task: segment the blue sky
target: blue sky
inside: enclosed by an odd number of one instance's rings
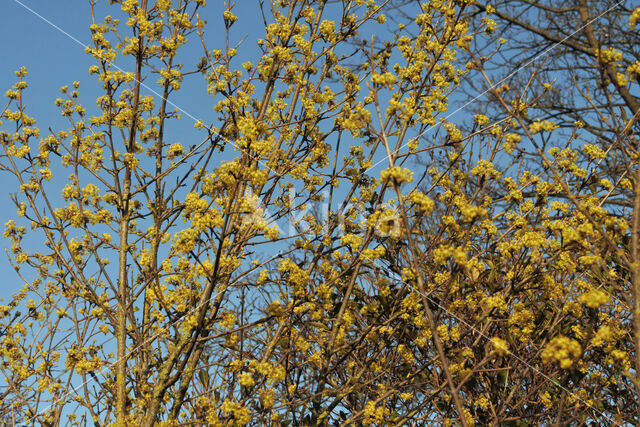
[[[97,96],[101,95],[101,86],[95,77],[88,74],[88,67],[94,64],[93,59],[84,52],[84,46],[90,42],[91,7],[88,0],[66,0],[62,2],[39,0],[4,0],[0,9],[0,35],[5,42],[4,59],[0,65],[0,96],[12,86],[16,79],[13,71],[25,65],[29,72],[27,79],[30,86],[25,93],[25,101],[28,115],[36,118],[42,136],[47,136],[49,126],[55,131],[68,128],[53,101],[60,96],[59,88],[76,80],[80,82],[80,100],[91,114]],[[183,120],[175,122],[169,127],[171,142],[182,142],[187,146],[202,137],[193,130],[194,117],[201,118],[207,123],[212,123],[215,116],[213,110],[214,101],[207,95],[204,79],[197,74],[186,78],[180,91],[172,94],[170,100],[183,110]],[[241,42],[237,63],[258,57],[260,52],[255,41],[265,35],[258,0],[240,0],[233,10],[240,18],[232,28],[231,46]],[[225,32],[222,19],[224,1],[212,0],[200,13],[200,17],[207,22],[205,40],[209,50],[224,47]],[[0,225],[15,216],[15,210],[8,197],[17,187],[14,178],[6,173],[0,173],[0,184],[4,190],[0,195]],[[20,279],[12,270],[3,251],[0,255],[0,271],[6,272],[4,282],[0,288],[0,298],[6,298],[21,287]],[[182,58],[186,70],[193,69],[202,55],[202,45],[193,34],[191,42],[185,46]],[[106,1],[99,1],[96,10],[96,19],[99,24],[106,14],[117,16],[120,8],[116,5],[109,7]],[[451,107],[445,115],[456,115],[452,121],[457,121],[466,116],[464,111],[456,112],[461,103],[451,98]],[[126,71],[132,71],[131,65],[121,58],[116,60],[116,65]],[[154,90],[159,89],[152,78],[144,82]],[[376,27],[376,31],[390,30],[392,23]],[[143,88],[143,95],[150,94],[149,89]],[[385,168],[386,160],[377,167]],[[9,248],[6,241],[2,248]],[[127,28],[123,25],[122,31],[126,32]],[[433,135],[425,135],[428,139]]]
[[[4,57],[0,65],[0,96],[16,82],[14,71],[23,65],[30,71],[26,79],[30,86],[24,93],[27,114],[36,119],[42,138],[49,133],[49,127],[55,132],[66,129],[69,125],[54,104],[55,99],[61,97],[59,88],[80,81],[80,100],[91,114],[95,106],[95,99],[102,94],[97,78],[89,75],[88,68],[96,62],[84,52],[84,46],[90,42],[91,9],[88,0],[45,1],[5,0],[0,4],[0,34],[5,42]],[[202,77],[197,74],[185,79],[180,90],[169,99],[183,110],[183,120],[171,122],[169,138],[176,142],[183,142],[187,146],[196,138],[201,139],[201,135],[195,133],[191,116],[204,119],[205,123],[212,123],[214,116],[214,101],[206,94],[206,85]],[[260,51],[255,41],[265,35],[257,0],[240,0],[234,11],[240,18],[232,29],[231,45],[242,42],[237,59],[238,64],[250,59],[255,59]],[[224,48],[225,34],[222,18],[223,2],[219,0],[211,0],[201,13],[201,19],[208,21],[205,37],[208,49]],[[9,241],[3,241],[0,257],[0,272],[4,272],[4,279],[0,287],[0,297],[6,301],[24,285],[19,277],[12,269],[3,250],[9,248]],[[0,173],[0,184],[4,190],[0,194],[0,226],[17,215],[9,197],[18,187],[15,178],[7,173]],[[184,48],[185,70],[193,69],[202,55],[202,47],[198,39]],[[117,16],[118,6],[107,6],[107,1],[100,1],[100,10],[96,12],[97,22],[101,23],[104,15],[110,14]],[[37,232],[33,237],[26,237],[26,246],[36,247],[42,243]],[[118,59],[116,65],[126,71],[132,71],[131,64]],[[146,82],[152,89],[156,90],[155,77]],[[26,268],[22,272],[28,280],[34,272]],[[57,179],[64,180],[69,172],[62,172]],[[150,94],[149,89],[142,88],[143,95]],[[10,130],[5,123],[1,129]],[[106,346],[112,346],[108,339]],[[55,166],[51,165],[55,175]]]
[[[71,77],[81,73],[85,77],[90,58],[84,54],[82,48],[70,38],[13,0],[5,0],[0,7],[0,36],[5,42],[2,62],[0,66],[0,91],[2,95],[16,81],[13,71],[25,65],[29,72],[28,81],[30,86],[25,93],[28,106],[27,114],[37,119],[43,133],[49,126],[61,122],[53,102],[59,95],[59,87],[68,83]],[[90,15],[89,2],[73,1],[73,7],[63,8],[50,1],[31,1],[24,3],[78,39],[87,39],[88,29],[86,24]],[[16,189],[14,178],[7,173],[0,173],[0,221],[2,225],[16,214],[8,195]],[[9,243],[4,239],[0,256],[0,271],[5,272],[3,282],[0,288],[0,296],[6,299],[23,284],[10,267],[4,249],[8,249]],[[7,105],[4,97],[2,104]]]
[[[43,0],[4,0],[0,7],[0,35],[5,42],[4,57],[0,65],[0,96],[16,82],[14,71],[22,66],[27,66],[29,87],[24,94],[27,114],[35,119],[43,137],[49,134],[49,127],[55,132],[66,129],[69,125],[54,104],[55,99],[61,97],[59,88],[79,80],[80,101],[91,115],[95,108],[95,99],[103,93],[96,76],[89,76],[88,67],[96,63],[83,50],[90,41],[91,8],[88,0],[47,1]],[[200,74],[185,77],[181,90],[172,94],[170,100],[183,111],[182,120],[173,122],[168,129],[170,142],[181,142],[186,146],[203,138],[193,130],[194,118],[202,119],[206,123],[215,123],[214,102],[206,92],[206,84]],[[247,60],[254,60],[261,55],[256,40],[265,36],[258,0],[240,0],[232,10],[240,19],[232,26],[230,46],[241,43],[236,60],[238,65]],[[225,31],[222,18],[225,3],[221,0],[211,0],[200,12],[200,18],[208,23],[205,29],[205,41],[209,50],[225,47]],[[4,190],[0,194],[0,226],[15,216],[15,209],[8,196],[18,188],[14,177],[6,173],[0,173],[0,184]],[[21,280],[13,271],[4,252],[9,246],[9,242],[3,242],[0,258],[0,271],[5,272],[5,278],[0,288],[0,297],[6,300],[22,286]],[[182,56],[178,59],[184,62],[184,70],[192,70],[202,55],[202,46],[195,33],[188,44],[182,48]],[[109,6],[107,1],[99,1],[95,11],[96,23],[102,23],[105,15],[119,16],[119,5]],[[148,87],[142,89],[142,95],[153,94],[157,100],[160,93],[152,94],[149,89],[160,91],[154,77],[144,82]],[[125,71],[133,71],[132,64],[119,57],[114,64]],[[120,28],[125,36],[128,29],[123,23]],[[69,172],[63,172],[59,177],[63,181]],[[32,246],[41,243],[32,239]],[[9,130],[5,124],[1,129]],[[379,167],[386,166],[384,161]],[[328,7],[329,15],[333,11]],[[383,26],[377,26],[379,32]]]
[[[0,63],[0,96],[16,82],[15,70],[22,66],[27,66],[29,88],[24,92],[28,115],[35,118],[43,136],[47,136],[49,127],[56,131],[68,128],[53,101],[60,96],[59,87],[80,81],[80,100],[90,112],[101,89],[95,77],[88,74],[88,67],[94,64],[92,58],[85,53],[82,45],[90,42],[91,7],[88,0],[47,1],[43,0],[4,0],[0,6],[0,37],[4,40],[3,57]],[[207,96],[205,82],[199,74],[185,79],[182,90],[172,95],[171,100],[183,110],[183,120],[173,123],[171,127],[176,141],[188,143],[188,137],[193,131],[193,120],[189,116],[213,119],[212,100]],[[241,18],[232,28],[232,44],[242,41],[239,58],[258,52],[255,40],[264,34],[263,25],[255,26],[255,22],[261,22],[260,13],[256,2],[242,2],[244,5],[251,3],[252,7],[237,7],[233,10]],[[223,1],[211,1],[200,13],[201,19],[208,21],[205,38],[209,49],[224,46],[224,28],[222,22]],[[3,241],[0,257],[0,271],[5,272],[3,282],[0,286],[0,298],[7,299],[23,285],[8,262],[4,249],[8,249],[10,243]],[[7,173],[0,173],[0,225],[15,216],[15,210],[8,196],[17,189],[16,180]],[[198,39],[185,46],[185,69],[192,69],[202,55],[202,46]],[[116,16],[120,7],[107,5],[106,1],[96,6],[96,21],[100,24],[107,13]],[[120,59],[115,64],[126,71],[132,71],[130,65]],[[158,86],[151,79],[147,84],[156,91]],[[143,94],[151,94],[148,89],[143,89]],[[5,123],[2,130],[9,130]]]
[[[0,35],[5,42],[3,58],[0,62],[0,97],[16,82],[14,71],[22,66],[27,66],[29,87],[24,93],[24,100],[27,107],[26,113],[35,119],[43,137],[49,134],[49,127],[55,132],[66,129],[69,125],[54,104],[55,99],[61,97],[59,88],[80,81],[80,100],[91,114],[95,107],[95,99],[102,94],[101,86],[96,77],[89,75],[88,68],[96,62],[84,52],[84,46],[90,42],[91,7],[88,0],[47,1],[43,0],[4,0],[0,5]],[[185,78],[180,91],[173,94],[169,99],[183,110],[183,120],[172,122],[168,130],[173,142],[183,142],[186,146],[203,137],[193,129],[194,117],[204,119],[205,123],[212,123],[214,116],[214,101],[206,94],[206,84],[200,74]],[[242,1],[253,6],[233,9],[240,19],[233,27],[231,45],[244,40],[238,61],[243,61],[258,51],[255,40],[263,36],[264,32],[257,1]],[[200,13],[201,19],[208,21],[205,38],[209,49],[222,48],[225,42],[222,17],[223,1],[212,0]],[[3,239],[0,256],[0,271],[4,276],[0,286],[0,298],[9,301],[12,295],[23,286],[22,280],[13,270],[4,251],[9,250],[10,242]],[[9,196],[19,188],[13,176],[5,172],[0,174],[0,225],[16,217],[16,211]],[[191,42],[184,49],[184,60],[185,70],[192,70],[202,55],[202,44],[193,35]],[[104,16],[108,14],[118,16],[118,5],[108,6],[106,1],[99,1],[100,6],[96,13],[97,23],[101,23]],[[26,247],[41,244],[40,235],[35,233],[30,237],[25,238]],[[143,95],[152,94],[149,89],[158,90],[155,76],[146,82],[149,88],[142,88]],[[133,71],[130,64],[119,58],[114,65],[126,71]],[[33,275],[33,271],[25,267],[21,272],[28,279]],[[54,177],[63,181],[69,172],[61,171],[60,178]],[[5,121],[0,129],[10,131]],[[122,24],[123,34],[129,29]],[[52,170],[56,173],[56,166],[52,164]],[[2,108],[7,104],[4,97]]]

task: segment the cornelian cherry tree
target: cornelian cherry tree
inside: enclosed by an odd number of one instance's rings
[[[387,1],[364,0],[320,1],[297,0],[257,1],[265,26],[257,58],[241,61],[243,45],[230,44],[238,18],[231,3],[208,31],[205,0],[110,1],[112,16],[93,16],[90,72],[102,90],[95,111],[82,105],[79,84],[64,88],[56,104],[69,123],[66,129],[41,131],[28,113],[27,70],[20,69],[3,113],[1,169],[15,177],[17,217],[5,225],[12,261],[24,286],[1,308],[0,366],[7,383],[2,389],[2,417],[15,423],[123,425],[221,425],[438,424],[451,425],[589,422],[634,422],[637,392],[634,388],[633,345],[626,329],[633,311],[610,288],[615,281],[629,282],[624,269],[638,259],[620,250],[631,234],[628,220],[602,207],[608,186],[636,187],[634,178],[587,188],[578,181],[607,154],[597,146],[580,147],[588,157],[576,155],[579,126],[557,148],[541,150],[537,140],[557,131],[552,121],[527,122],[522,116],[541,99],[525,92],[514,94],[492,81],[474,47],[496,29],[486,9],[482,21],[468,19],[474,0],[429,0],[400,11]],[[215,121],[194,120],[199,136],[183,144],[173,139],[171,129],[186,121],[172,102],[185,80],[204,77]],[[486,84],[502,111],[496,118],[447,114],[460,86],[470,79]],[[204,46],[201,60],[190,70],[178,56],[191,44]],[[413,19],[391,29],[399,11]],[[116,66],[120,58],[135,64],[130,71]],[[633,142],[632,128],[621,137]]]

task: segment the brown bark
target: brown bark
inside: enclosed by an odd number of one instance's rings
[[[118,304],[116,332],[117,342],[116,385],[116,426],[126,426],[128,397],[126,388],[127,370],[127,317],[130,306],[128,300],[127,271],[128,239],[130,221],[130,208],[129,204],[131,193],[131,179],[132,173],[131,166],[126,165],[122,186],[122,193],[120,203],[121,215],[119,227],[119,235],[120,241],[119,245]],[[142,74],[143,46],[143,36],[139,36],[139,45],[136,60],[136,75],[135,73],[133,116],[126,148],[128,153],[134,151]],[[146,14],[147,6],[147,0],[142,0],[140,7]]]
[[[635,350],[635,369],[636,400],[638,403],[638,416],[640,420],[640,321],[640,227],[640,164],[636,164],[636,172],[634,192],[631,245],[631,260],[630,267],[632,274],[633,298],[633,338]]]

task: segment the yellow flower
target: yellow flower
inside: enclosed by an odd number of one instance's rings
[[[231,23],[232,23],[236,22],[238,18],[229,10],[225,10],[223,14],[223,19],[228,22]]]
[[[546,391],[542,393],[539,393],[540,401],[545,407],[546,408],[548,408],[552,406],[551,396],[550,395],[548,391]]]
[[[621,52],[611,46],[610,48],[600,50],[596,51],[596,55],[600,62],[605,63],[617,62],[622,60],[623,56]]]
[[[508,346],[507,342],[503,339],[497,337],[493,337],[492,339],[491,337],[491,343],[493,347],[493,348],[492,352],[501,356],[505,356],[505,355],[509,354]]]
[[[634,29],[637,23],[640,18],[640,7],[637,7],[632,13],[629,17],[629,21],[628,24],[630,29]]]
[[[335,21],[323,20],[319,26],[319,30],[320,32],[327,41],[332,42],[335,38]]]
[[[255,385],[255,381],[251,375],[250,373],[245,372],[241,374],[240,373],[239,380],[240,384],[245,387],[250,387],[254,385]]]
[[[610,298],[607,293],[598,289],[594,289],[581,295],[578,299],[580,302],[591,308],[597,308],[609,302]]]
[[[401,168],[397,166],[394,166],[382,171],[380,178],[381,182],[385,183],[394,180],[398,184],[406,182],[412,182],[413,178],[413,173],[409,169],[405,168]]]
[[[569,368],[580,355],[582,351],[580,344],[576,340],[563,336],[559,336],[552,339],[545,347],[541,354],[542,360],[545,363],[549,364],[555,362],[559,362],[562,369]]]
[[[603,325],[603,326],[599,328],[595,335],[591,340],[591,344],[595,347],[600,347],[605,343],[614,340],[615,336],[611,328],[607,325]]]
[[[489,407],[490,403],[487,397],[485,396],[483,396],[475,400],[475,405],[483,409],[485,409]]]
[[[583,150],[587,155],[593,159],[603,159],[606,157],[606,153],[599,147],[593,144],[586,144],[583,148]]]
[[[478,114],[473,116],[474,120],[478,125],[482,126],[486,125],[489,121],[489,118],[486,116],[482,114]]]

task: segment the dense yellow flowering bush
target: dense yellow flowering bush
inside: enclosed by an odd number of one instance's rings
[[[390,2],[368,0],[329,2],[274,0],[268,5],[256,1],[265,25],[255,43],[259,55],[248,59],[243,44],[233,45],[245,16],[229,2],[219,7],[212,33],[207,32],[205,0],[112,1],[113,14],[91,24],[90,73],[102,91],[93,108],[83,106],[79,82],[72,82],[54,102],[67,124],[65,130],[42,132],[26,111],[29,100],[26,68],[16,71],[17,83],[6,92],[0,167],[14,177],[16,218],[4,224],[11,262],[25,284],[1,309],[0,365],[5,382],[0,414],[28,424],[85,423],[112,425],[505,425],[524,421],[541,424],[559,422],[570,412],[581,422],[632,422],[633,417],[614,408],[626,398],[614,391],[633,388],[635,345],[628,332],[640,305],[631,289],[640,289],[640,202],[637,143],[631,125],[621,128],[614,148],[579,140],[583,126],[534,116],[543,96],[494,82],[483,66],[497,51],[480,58],[482,44],[498,31],[497,9],[469,0],[427,0],[396,10]],[[192,117],[194,131],[176,136],[171,130],[187,120],[170,100],[200,75],[215,122]],[[500,109],[454,119],[448,111],[466,85],[485,82]],[[591,52],[602,66],[617,66],[625,54],[611,47]],[[633,216],[612,206],[613,195],[632,195],[638,206]],[[190,44],[205,46],[196,68],[181,59]],[[630,159],[619,177],[606,168],[620,156]],[[136,66],[124,72],[114,64],[124,56]],[[544,82],[542,95],[555,87]]]

